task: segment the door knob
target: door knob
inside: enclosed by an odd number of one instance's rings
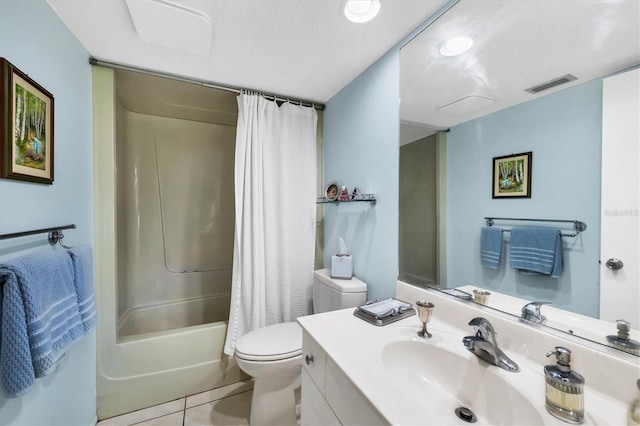
[[[614,258],[610,258],[612,259],[607,260],[606,264],[605,264],[608,269],[614,270],[618,270],[622,269],[624,264],[623,263],[620,259]]]

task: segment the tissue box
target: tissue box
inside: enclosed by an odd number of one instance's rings
[[[343,255],[336,255],[338,254],[332,256],[331,263],[331,278],[346,279],[351,279],[353,275],[353,259],[351,254]]]

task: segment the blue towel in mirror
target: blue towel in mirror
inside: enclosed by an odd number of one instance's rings
[[[500,267],[503,241],[503,230],[500,228],[491,226],[493,227],[485,227],[481,228],[481,264],[486,267],[493,269],[497,269]]]
[[[511,237],[510,262],[512,267],[526,273],[530,273],[548,275],[554,278],[559,278],[563,271],[563,262],[562,239],[561,231],[558,229],[542,227],[523,227],[511,229]]]

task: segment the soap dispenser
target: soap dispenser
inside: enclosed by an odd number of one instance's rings
[[[570,364],[571,352],[568,348],[557,346],[554,351],[548,352],[546,356],[556,355],[557,365],[548,365],[544,367],[546,387],[545,406],[548,412],[554,416],[566,422],[574,424],[581,424],[584,420],[584,389],[585,379],[579,374],[571,370]]]
[[[622,319],[616,321],[618,331],[617,335],[609,335],[606,337],[609,345],[617,349],[636,355],[640,355],[640,342],[629,338],[630,324],[627,320]]]

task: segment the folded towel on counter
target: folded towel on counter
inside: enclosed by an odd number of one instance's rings
[[[481,264],[486,267],[493,269],[497,269],[500,267],[503,241],[503,229],[491,226],[493,227],[481,227]]]
[[[532,273],[548,275],[554,278],[559,278],[563,271],[562,235],[560,230],[551,228],[541,227],[511,228],[511,237],[510,262],[512,267],[526,273]]]
[[[76,292],[79,310],[84,331],[86,333],[93,329],[96,325],[97,321],[95,297],[93,278],[93,255],[91,246],[87,245],[84,245],[72,248],[67,252],[71,257],[74,270],[74,284]]]
[[[2,290],[0,335],[0,381],[7,397],[16,397],[27,393],[33,386],[36,378],[42,377],[55,369],[56,363],[68,347],[84,335],[84,331],[74,283],[74,270],[72,260],[66,251],[54,251],[26,255],[0,264],[0,285]]]

